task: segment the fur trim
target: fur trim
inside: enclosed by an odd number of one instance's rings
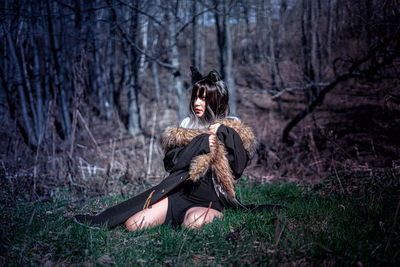
[[[235,193],[233,181],[235,181],[232,172],[230,168],[229,162],[226,156],[227,154],[226,150],[224,146],[220,141],[219,144],[218,149],[216,149],[217,153],[216,157],[215,157],[212,165],[212,169],[213,169],[215,174],[218,181],[232,197],[235,197]]]
[[[247,126],[241,123],[240,120],[236,119],[224,119],[217,122],[220,123],[233,129],[237,132],[241,139],[244,147],[250,159],[251,158],[252,158],[256,150],[257,144],[256,139],[253,132],[250,127]]]
[[[202,130],[191,130],[183,128],[168,127],[164,132],[162,136],[162,144],[164,148],[164,152],[174,147],[179,146],[184,146],[188,145],[193,138],[203,133],[210,133],[210,132]]]
[[[190,165],[189,175],[191,180],[196,181],[200,179],[201,177],[205,175],[209,167],[213,163],[215,151],[212,153],[200,155],[193,159]]]
[[[218,181],[232,197],[235,197],[234,184],[234,178],[230,168],[226,150],[223,144],[218,139],[217,141],[216,149],[207,154],[200,155],[193,159],[190,166],[189,175],[190,175],[189,179],[196,181],[206,174],[207,170],[212,167]],[[198,130],[179,128],[169,127],[164,132],[162,138],[162,143],[165,151],[177,146],[187,146],[193,138],[203,133],[212,134],[207,130]],[[239,135],[243,143],[243,145],[250,159],[254,153],[256,146],[255,136],[250,128],[244,125],[238,119],[226,119],[218,121],[218,122],[235,130]]]

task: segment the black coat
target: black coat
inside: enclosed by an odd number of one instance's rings
[[[165,155],[164,162],[165,170],[171,174],[157,185],[132,198],[107,209],[96,216],[84,215],[75,215],[74,220],[80,223],[87,222],[93,225],[105,225],[110,229],[124,222],[136,213],[153,204],[161,199],[183,182],[189,178],[189,171],[192,160],[200,155],[210,153],[209,140],[209,134],[203,133],[193,138],[188,145],[174,147],[168,150]],[[227,152],[226,156],[229,162],[230,167],[235,178],[240,178],[248,162],[248,154],[247,154],[240,137],[236,131],[222,124],[218,129],[217,135],[219,140],[223,143]]]

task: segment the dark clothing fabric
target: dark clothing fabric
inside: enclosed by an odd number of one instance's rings
[[[189,166],[192,158],[202,154],[209,153],[210,151],[207,134],[201,134],[193,139],[187,147],[178,147],[167,153],[171,160],[163,161],[166,162],[166,170],[172,170],[170,175],[159,184],[132,198],[107,209],[96,216],[84,215],[76,215],[75,220],[79,222],[87,222],[93,225],[105,225],[110,229],[111,229],[123,223],[130,217],[144,208],[147,201],[150,206],[161,199],[189,177]]]
[[[211,170],[204,176],[204,178],[197,182],[195,182],[188,180],[182,183],[168,195],[168,207],[166,219],[163,225],[170,225],[175,228],[179,227],[183,223],[186,213],[190,208],[195,207],[203,207],[208,208],[211,202],[211,208],[222,212],[223,206],[219,199],[214,190],[213,183],[211,177]]]
[[[93,225],[105,225],[111,229],[124,222],[129,218],[146,207],[155,203],[167,195],[172,197],[171,205],[173,209],[169,209],[170,214],[177,224],[180,224],[182,217],[190,205],[197,205],[208,207],[210,200],[213,201],[213,209],[222,210],[222,206],[218,199],[216,192],[212,190],[213,185],[211,181],[210,175],[206,175],[205,179],[200,179],[200,186],[192,191],[193,195],[184,193],[188,191],[191,181],[185,182],[189,177],[189,170],[192,159],[203,154],[210,153],[209,142],[209,134],[200,134],[192,139],[189,144],[185,146],[173,147],[166,152],[164,160],[165,170],[171,174],[159,184],[134,197],[115,206],[109,208],[95,216],[85,215],[76,215],[75,220],[82,223],[87,222]],[[248,158],[239,135],[232,128],[222,125],[218,129],[217,135],[227,149],[229,164],[236,179],[240,177],[244,170],[248,162]],[[185,204],[182,208],[180,205],[182,198]],[[176,208],[174,203],[179,203]],[[177,194],[171,194],[175,190]],[[207,198],[202,198],[207,194]]]
[[[224,125],[220,125],[217,132],[217,137],[224,145],[228,154],[226,156],[228,160],[235,179],[239,179],[241,176],[249,160],[241,139],[237,132],[231,128]]]

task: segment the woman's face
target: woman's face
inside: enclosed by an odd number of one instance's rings
[[[206,93],[204,90],[202,96],[199,95],[199,90],[197,93],[197,96],[194,102],[194,111],[197,117],[200,118],[204,115],[206,107]]]

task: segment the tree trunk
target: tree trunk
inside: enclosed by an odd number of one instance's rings
[[[158,68],[157,63],[153,62],[152,63],[152,72],[154,81],[155,93],[155,98],[157,102],[159,102],[161,97],[160,96],[160,86],[159,81]]]
[[[4,78],[3,75],[0,75],[0,121],[3,121],[4,117],[5,119],[6,111],[6,105],[7,107],[6,100],[6,89],[5,85],[6,83]]]
[[[246,25],[246,36],[245,49],[247,62],[251,65],[255,64],[254,63],[254,55],[253,51],[254,45],[251,35],[252,30],[251,29],[250,19],[251,9],[251,5],[249,2],[247,7],[245,3],[243,3],[244,12],[244,16]]]
[[[30,26],[30,42],[32,46],[33,58],[34,58],[33,67],[33,79],[36,95],[36,107],[37,121],[37,125],[36,127],[39,134],[38,137],[44,134],[43,131],[45,127],[44,123],[44,119],[45,115],[43,112],[43,103],[42,88],[40,82],[40,71],[39,52],[35,41],[33,35],[33,28],[31,24]],[[38,138],[39,141],[42,138]]]
[[[3,27],[3,31],[6,32],[6,36],[8,44],[11,60],[14,66],[16,76],[15,78],[17,85],[18,92],[20,99],[20,103],[22,111],[23,120],[25,125],[25,128],[29,143],[36,146],[37,142],[34,132],[32,128],[28,112],[27,104],[24,91],[23,84],[23,78],[20,65],[19,64],[14,44],[12,40],[10,32]]]
[[[107,108],[107,104],[106,91],[105,84],[103,78],[104,69],[104,65],[102,61],[101,56],[103,53],[102,45],[100,41],[103,30],[102,27],[101,22],[103,19],[103,8],[94,12],[95,16],[95,24],[93,40],[93,47],[94,45],[93,53],[94,63],[93,67],[94,71],[94,81],[95,89],[97,93],[100,115],[102,118],[106,118]],[[101,2],[98,0],[96,2],[96,6],[100,5]]]
[[[282,84],[280,76],[279,64],[277,59],[276,57],[275,40],[272,22],[272,14],[271,5],[268,10],[267,17],[267,24],[268,32],[269,46],[270,66],[271,72],[272,88],[274,91],[278,91],[282,88]]]
[[[224,47],[225,49],[226,43],[224,32],[223,10],[219,10],[222,8],[217,0],[213,0],[216,7],[216,11],[215,9],[214,14],[216,28],[217,40],[218,48],[219,54],[218,52],[219,64],[219,68],[221,75],[224,75],[225,71],[225,65],[226,61]]]
[[[83,30],[82,25],[82,0],[74,0],[74,7],[75,11],[74,13],[75,17],[74,22],[74,30],[77,35],[77,38],[75,38],[76,44],[75,42],[74,49],[74,59],[79,59],[81,52],[81,38]]]
[[[51,10],[51,3],[47,0],[47,9],[48,27],[48,31],[50,38],[53,65],[55,66],[54,81],[57,92],[59,104],[59,108],[61,116],[61,120],[65,137],[69,139],[71,132],[71,121],[69,112],[67,96],[65,91],[64,76],[65,71],[64,70],[65,63],[63,59],[61,49],[58,38],[58,33],[60,33],[60,24],[58,20],[53,20],[52,16],[53,12],[57,15],[57,9]],[[54,2],[54,8],[56,5]],[[54,25],[55,29],[52,29]]]
[[[201,74],[205,72],[205,60],[206,50],[207,34],[205,23],[206,19],[206,13],[203,13],[201,17],[201,21],[199,29],[199,41],[198,45],[199,49],[199,63],[198,68]]]
[[[45,62],[44,63],[44,105],[45,116],[44,119],[45,123],[49,122],[50,121],[48,117],[49,113],[50,112],[46,112],[49,110],[50,99],[52,98],[51,94],[52,72],[53,70],[52,65],[51,54],[47,53],[45,53],[44,58]],[[44,31],[43,38],[44,44],[44,48],[42,48],[46,51],[51,51],[50,39],[48,31]],[[41,15],[44,17],[47,16],[46,11],[42,11],[45,12]],[[55,100],[53,103],[53,108],[55,104]],[[53,118],[50,120],[52,121],[55,119]]]
[[[26,65],[27,65],[25,58],[24,51],[22,46],[22,42],[20,43],[21,59],[22,66],[24,81],[25,79],[25,85],[27,90],[29,104],[30,108],[30,112],[32,115],[33,124],[32,129],[33,127],[33,133],[35,134],[35,138],[38,140],[39,133],[38,130],[38,124],[36,108],[34,103],[34,99],[32,94],[32,90],[30,82]]]
[[[137,135],[140,131],[140,109],[138,101],[138,78],[139,62],[139,58],[136,51],[134,47],[130,47],[127,43],[126,47],[128,47],[127,56],[123,58],[125,71],[126,84],[128,88],[128,130],[131,135]],[[127,21],[131,19],[128,25],[128,29],[131,29],[131,31],[126,31],[131,35],[134,42],[138,41],[137,40],[138,32],[138,14],[137,9],[138,5],[138,1],[136,0],[134,6],[137,8],[132,10],[132,15],[129,11],[125,13],[126,17],[125,18]]]
[[[191,65],[197,68],[198,68],[199,62],[199,35],[198,24],[198,20],[196,16],[197,12],[198,12],[197,3],[195,0],[192,4],[192,11],[191,9],[192,15],[192,41],[191,60]]]
[[[301,48],[302,60],[303,78],[303,82],[307,82],[309,78],[309,63],[308,59],[309,55],[308,51],[307,24],[307,12],[308,14],[307,5],[307,0],[302,0],[302,4],[301,23]]]
[[[151,70],[153,75],[154,87],[155,91],[154,92],[154,96],[157,102],[159,102],[161,98],[160,95],[160,87],[158,69],[158,65],[155,61],[151,61]],[[158,37],[155,32],[155,28],[153,24],[151,22],[149,25],[149,30],[150,40],[152,40],[151,47],[151,53],[152,57],[156,57],[156,49],[158,42]]]
[[[264,10],[264,0],[254,0],[256,1],[255,22],[255,33],[256,37],[255,42],[256,43],[255,60],[256,62],[260,62],[262,60],[264,51],[264,43],[265,45],[264,36],[265,36],[264,32],[264,28],[263,26],[265,25],[264,16],[265,12],[263,12]]]
[[[178,107],[178,116],[180,121],[184,119],[187,113],[186,97],[181,73],[181,69],[179,55],[176,33],[177,22],[174,18],[174,14],[172,12],[172,6],[170,6],[171,9],[167,11],[168,31],[169,29],[168,36],[169,44],[170,48],[170,52],[169,54],[172,67],[171,72],[173,83],[172,83],[175,88],[175,102]]]
[[[280,0],[279,5],[280,3],[279,10],[279,18],[278,33],[276,45],[276,51],[279,51],[278,56],[278,58],[282,59],[282,57],[286,57],[287,53],[286,52],[285,45],[287,33],[286,23],[287,2],[287,0]]]
[[[148,44],[148,40],[149,22],[149,18],[146,16],[140,16],[140,21],[141,19],[140,26],[140,33],[141,37],[142,47],[141,47],[143,51],[147,51]],[[139,67],[139,72],[142,73],[147,66],[146,61],[145,54],[141,54],[140,56]]]
[[[237,115],[237,98],[235,85],[234,78],[233,67],[232,44],[230,25],[229,21],[230,17],[229,12],[229,7],[228,0],[223,0],[222,3],[215,1],[216,7],[214,14],[216,22],[217,42],[218,42],[220,70],[221,73],[224,78],[230,93],[230,97],[229,101],[230,109],[232,115]]]
[[[311,61],[311,65],[310,69],[312,74],[311,76],[313,81],[319,81],[318,62],[318,36],[319,16],[318,1],[316,0],[312,2],[310,7],[311,11]]]
[[[322,69],[322,40],[321,33],[322,35],[321,19],[322,8],[321,7],[321,1],[319,0],[317,0],[317,4],[316,2],[317,8],[317,20],[318,24],[317,29],[317,66],[318,64],[317,73],[317,81],[321,81],[322,79],[323,72]]]
[[[333,30],[334,8],[335,0],[328,0],[328,17],[327,36],[327,62],[329,66],[332,62],[332,40]]]
[[[233,116],[237,115],[237,99],[235,83],[234,79],[233,66],[232,43],[230,25],[229,18],[230,20],[229,12],[229,8],[228,1],[224,0],[224,32],[225,40],[226,48],[225,46],[226,58],[226,63],[224,76],[227,83],[228,89],[230,93],[229,103],[230,105],[230,111]]]
[[[107,62],[108,62],[107,67],[108,65],[108,92],[106,96],[107,101],[106,112],[107,119],[110,119],[112,116],[114,108],[114,99],[115,83],[114,72],[116,67],[115,64],[115,35],[111,32],[109,38],[107,47],[108,51]]]
[[[108,80],[109,87],[107,95],[107,100],[109,106],[107,110],[107,118],[110,119],[116,108],[118,116],[122,117],[122,113],[121,108],[119,101],[120,92],[123,87],[122,81],[123,79],[117,70],[121,69],[116,67],[120,65],[115,63],[119,61],[119,56],[121,52],[122,48],[117,45],[117,35],[114,29],[118,23],[118,19],[116,9],[112,7],[110,9],[109,18],[111,22],[108,29],[109,33],[108,42],[107,49],[108,47],[107,64],[108,68],[107,72],[109,73]],[[122,80],[116,81],[118,76]],[[108,1],[107,1],[108,5],[112,4]],[[119,51],[120,53],[116,52]]]
[[[7,51],[7,38],[3,38],[2,42],[3,48],[2,52],[3,52],[1,56],[2,56],[3,60],[2,65],[3,63],[2,74],[0,71],[0,122],[1,120],[2,122],[6,115],[7,105],[7,94],[8,94],[7,90],[7,86],[10,84],[9,79],[9,74],[8,76],[9,70],[9,63],[6,56],[7,54],[6,49]],[[10,106],[8,108],[11,110]]]

